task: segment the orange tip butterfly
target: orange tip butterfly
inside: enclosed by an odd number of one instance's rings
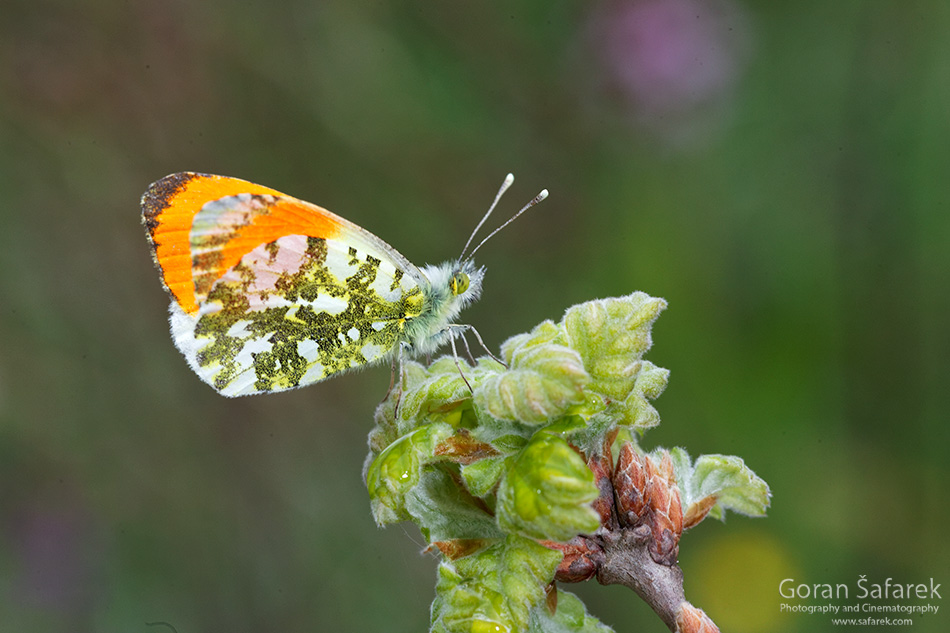
[[[282,391],[318,382],[337,374],[404,355],[429,355],[471,326],[452,322],[461,310],[480,296],[484,272],[470,258],[488,239],[549,194],[544,190],[467,254],[468,247],[514,178],[509,173],[490,207],[469,238],[458,260],[417,268],[390,245],[368,231],[316,205],[241,179],[183,171],[154,182],[141,199],[143,219],[152,255],[171,300],[170,319],[172,338],[196,374],[220,393],[229,397]]]

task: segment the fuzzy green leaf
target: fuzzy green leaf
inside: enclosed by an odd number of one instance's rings
[[[590,380],[578,352],[555,342],[560,336],[559,328],[546,321],[530,333],[509,340],[503,347],[503,355],[508,359],[510,370],[487,376],[477,383],[474,396],[476,405],[497,420],[533,425],[542,424],[561,415],[572,405],[584,400],[583,388]]]
[[[391,389],[387,396],[377,407],[374,415],[375,427],[370,431],[368,440],[371,456],[375,457],[392,443],[416,427],[415,422],[408,424],[404,421],[400,423],[396,419],[397,404],[400,400],[400,391],[405,390],[411,390],[416,388],[424,382],[428,376],[428,370],[420,364],[415,362],[404,362],[397,378],[401,381]],[[392,377],[396,380],[397,376]]]
[[[504,537],[493,516],[460,489],[455,479],[439,468],[428,468],[423,471],[417,484],[405,493],[404,502],[405,509],[420,528],[428,542],[467,539],[500,538]]]
[[[532,610],[528,633],[613,633],[613,629],[602,623],[596,618],[589,615],[582,601],[574,594],[557,589],[557,608],[553,615],[545,605],[539,606]]]
[[[657,398],[666,386],[668,371],[642,360],[642,355],[652,346],[651,326],[667,304],[664,300],[639,292],[627,296],[587,302],[568,309],[561,323],[570,346],[580,353],[585,367],[592,379],[588,388],[617,403],[621,423],[644,429],[657,424],[660,417],[648,401]]]
[[[426,464],[436,460],[433,454],[436,445],[451,435],[453,430],[449,424],[437,423],[420,427],[397,440],[384,449],[369,465],[366,472],[366,481],[374,517],[379,526],[410,518],[405,507],[405,495],[413,486],[417,485],[423,468]]]
[[[436,587],[436,596],[432,604],[430,633],[510,633],[514,628],[506,608],[504,595],[488,586],[480,576],[466,577],[457,572],[451,561],[443,561],[438,568],[438,579]]]
[[[764,516],[770,504],[771,493],[768,484],[754,473],[740,457],[720,455],[701,455],[693,464],[685,450],[679,448],[675,448],[670,451],[674,466],[674,471],[681,494],[681,499],[684,513],[688,513],[691,506],[713,499],[717,502],[709,514],[715,518],[724,519],[726,509],[749,516]]]
[[[562,555],[533,541],[510,534],[505,540],[477,553],[452,561],[444,561],[440,564],[436,598],[433,603],[431,631],[442,633],[523,632],[527,627],[531,611],[545,600],[545,587],[551,582]]]
[[[514,363],[514,357],[517,352],[527,350],[534,346],[551,344],[566,345],[567,340],[561,326],[550,320],[544,320],[529,332],[515,335],[507,339],[501,346],[502,357],[509,367]]]
[[[467,376],[473,372],[473,368],[460,359],[458,367],[449,355],[436,360],[426,368],[426,373],[415,380],[408,381],[402,392],[398,412],[398,422],[403,423],[414,420],[421,416],[439,415],[445,412],[448,404],[462,401],[470,398],[471,394],[460,373],[459,366]]]
[[[474,367],[460,360],[457,367],[454,357],[446,356],[433,361],[427,368],[416,362],[404,362],[402,368],[395,377],[396,383],[386,399],[378,406],[375,415],[376,427],[370,432],[369,441],[371,453],[375,456],[390,444],[422,424],[434,422],[446,422],[454,427],[475,426],[475,415],[471,403],[471,392],[462,377],[461,370],[469,381],[476,384],[486,376],[501,372],[505,368],[492,359],[482,357]]]
[[[640,430],[651,428],[659,424],[661,416],[649,401],[657,398],[664,390],[668,381],[669,371],[645,360],[637,362],[636,373],[636,378],[630,392],[619,408],[624,425],[630,426]]]
[[[503,454],[508,455],[518,452],[524,448],[528,442],[530,438],[515,434],[509,434],[495,437],[491,443],[496,450]]]
[[[478,497],[483,497],[488,494],[503,476],[505,467],[505,458],[500,456],[486,458],[462,467],[461,473],[469,492]]]
[[[499,486],[496,512],[499,524],[506,531],[520,534],[534,538],[565,542],[579,533],[592,533],[599,527],[599,517],[590,504],[599,494],[592,473],[581,456],[562,437],[546,432],[536,434],[525,448],[516,456],[510,459],[510,465]]]

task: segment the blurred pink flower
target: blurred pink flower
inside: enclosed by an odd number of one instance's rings
[[[731,94],[744,66],[749,36],[745,16],[736,4],[728,0],[615,0],[602,6],[592,20],[594,42],[604,67],[607,82],[629,100],[639,113],[650,117],[683,114],[717,103]]]

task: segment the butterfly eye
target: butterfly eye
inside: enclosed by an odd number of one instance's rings
[[[470,278],[466,273],[459,271],[454,274],[450,282],[450,288],[453,295],[457,296],[465,292],[469,288],[470,282]]]

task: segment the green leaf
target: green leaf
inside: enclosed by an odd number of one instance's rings
[[[525,631],[532,609],[544,602],[546,586],[551,582],[562,555],[531,540],[510,534],[505,540],[475,554],[440,564],[436,598],[432,606],[432,632],[459,633],[498,631]]]
[[[533,425],[540,425],[561,415],[572,405],[584,401],[584,387],[590,380],[578,352],[553,341],[563,337],[554,323],[544,322],[529,334],[509,339],[503,347],[503,354],[508,360],[510,369],[482,378],[475,387],[474,399],[477,406],[497,420]]]
[[[643,430],[659,425],[660,420],[659,414],[649,401],[657,398],[664,390],[668,382],[669,370],[658,367],[649,361],[644,360],[637,363],[635,380],[630,392],[619,408],[623,419],[622,424]]]
[[[404,388],[399,404],[398,421],[403,424],[412,422],[421,416],[437,419],[451,409],[448,405],[466,400],[472,396],[460,372],[459,366],[468,378],[475,370],[461,359],[458,367],[455,363],[455,359],[449,356],[444,356],[431,363],[422,377],[413,372],[413,379],[408,381]]]
[[[512,336],[503,343],[501,349],[503,358],[510,367],[514,361],[514,356],[516,352],[527,350],[534,346],[539,345],[553,344],[566,345],[567,340],[561,326],[550,320],[544,320],[529,332]]]
[[[530,438],[515,434],[508,434],[494,438],[491,443],[499,452],[505,455],[515,453],[523,449],[528,442]]]
[[[485,497],[499,481],[504,473],[505,465],[505,458],[500,456],[482,459],[462,467],[461,474],[470,493],[478,497]]]
[[[611,298],[587,302],[568,308],[562,322],[570,346],[580,352],[586,368],[594,380],[593,388],[611,397],[622,398],[628,393],[636,377],[636,371],[632,366],[652,345],[651,326],[667,304],[664,300],[651,297],[641,291],[621,298]]]
[[[708,503],[714,499],[715,505],[709,514],[715,518],[724,519],[726,510],[730,510],[749,516],[764,516],[770,504],[771,493],[768,484],[754,473],[740,457],[720,455],[701,455],[693,464],[685,450],[675,447],[670,452],[674,465],[674,471],[680,491],[684,514],[688,514],[692,505]]]
[[[475,426],[475,417],[471,403],[471,392],[462,377],[459,368],[464,372],[469,381],[476,382],[484,377],[504,370],[503,366],[488,358],[482,358],[474,368],[460,360],[457,367],[453,357],[445,356],[436,360],[426,368],[417,362],[405,361],[394,379],[396,383],[386,398],[377,408],[375,415],[376,426],[369,434],[370,451],[374,457],[392,443],[420,425],[435,422],[444,422],[454,427]]]
[[[557,609],[552,615],[546,605],[537,606],[532,612],[529,625],[528,633],[613,633],[613,629],[602,623],[596,618],[589,615],[583,602],[574,594],[558,589],[557,594]]]
[[[627,296],[587,302],[569,308],[561,322],[570,347],[580,353],[584,366],[592,379],[587,389],[601,394],[610,401],[617,403],[621,423],[644,429],[657,424],[660,417],[648,402],[661,394],[667,383],[668,371],[642,360],[642,355],[652,346],[651,326],[667,304],[664,300],[638,292]]]
[[[405,493],[404,508],[420,528],[428,542],[461,539],[503,538],[504,534],[499,528],[493,516],[487,512],[485,506],[478,503],[459,488],[457,481],[441,468],[428,468],[423,471],[417,484]]]
[[[398,423],[396,419],[397,404],[401,399],[400,394],[402,390],[411,390],[424,382],[428,375],[428,371],[421,364],[414,362],[404,362],[400,371],[392,380],[399,381],[389,392],[386,397],[377,407],[374,415],[375,427],[370,431],[368,440],[371,456],[375,457],[393,442],[413,429],[415,424]]]
[[[436,587],[436,597],[432,604],[430,633],[508,633],[514,630],[512,619],[507,612],[504,595],[488,586],[477,576],[468,578],[459,573],[450,561],[443,561],[438,568],[438,579]]]
[[[510,465],[499,486],[496,513],[499,524],[504,530],[534,538],[565,542],[580,533],[593,533],[599,526],[599,517],[590,504],[599,494],[592,473],[581,456],[561,436],[539,431],[518,455],[510,459]]]
[[[405,506],[405,495],[414,486],[418,484],[423,467],[436,459],[433,454],[436,445],[452,434],[453,429],[449,424],[438,423],[419,427],[392,443],[376,456],[369,465],[366,472],[366,482],[374,518],[379,526],[410,518]]]

